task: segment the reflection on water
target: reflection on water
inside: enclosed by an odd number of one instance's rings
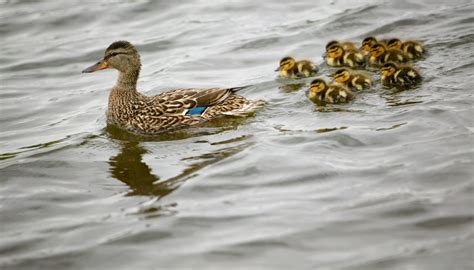
[[[229,129],[234,129],[247,120],[244,118],[237,118],[231,117],[229,118],[216,119],[206,124],[210,127],[183,130],[151,137],[139,136],[117,128],[110,125],[106,127],[106,133],[110,138],[118,140],[121,146],[120,151],[117,155],[111,157],[109,161],[111,176],[129,186],[131,190],[127,195],[152,195],[160,198],[169,194],[179,187],[183,182],[192,177],[194,173],[212,164],[239,152],[250,145],[250,143],[243,143],[237,146],[225,147],[213,152],[182,158],[182,162],[193,160],[198,162],[190,164],[179,174],[168,179],[160,179],[160,176],[152,173],[152,169],[143,161],[143,155],[149,152],[143,147],[141,142],[150,140],[157,141],[166,141],[187,139],[198,135],[195,134],[204,135],[217,134]],[[210,143],[210,145],[226,145],[242,141],[250,136],[239,136],[239,137],[217,142]]]
[[[287,84],[279,86],[279,89],[283,92],[289,93],[290,92],[294,92],[299,90],[303,88],[306,84],[304,83],[299,83],[295,84]]]
[[[128,185],[131,189],[128,195],[155,195],[161,197],[166,195],[173,191],[176,187],[174,184],[167,181],[155,184],[154,183],[159,180],[159,177],[151,173],[151,169],[147,164],[143,162],[143,155],[147,152],[144,148],[140,146],[139,142],[124,142],[120,152],[118,155],[111,157],[109,163],[112,176]]]

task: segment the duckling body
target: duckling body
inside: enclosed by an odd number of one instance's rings
[[[403,51],[410,60],[416,60],[422,58],[425,52],[425,50],[422,45],[418,42],[413,40],[408,40],[403,42],[399,39],[395,38],[391,39],[387,42],[387,47],[390,48],[394,48]]]
[[[344,85],[350,89],[356,90],[360,91],[371,87],[373,82],[372,78],[366,73],[359,72],[345,68],[341,68],[335,72],[332,76],[333,76],[335,82]]]
[[[369,56],[369,66],[375,67],[379,67],[386,63],[391,62],[402,63],[408,61],[406,54],[402,51],[398,49],[394,48],[387,48],[384,44],[378,43],[371,47],[371,50]]]
[[[389,87],[408,88],[420,82],[422,78],[418,71],[410,65],[404,64],[406,65],[399,65],[395,63],[391,62],[383,65],[380,70],[381,74],[381,82],[384,86]]]
[[[297,61],[291,57],[286,57],[281,59],[280,63],[279,68],[277,68],[281,77],[286,78],[301,78],[310,77],[316,75],[319,69],[312,61],[308,60],[301,60]]]
[[[307,94],[309,99],[313,102],[319,105],[323,105],[327,103],[331,104],[342,103],[346,103],[354,98],[354,94],[349,89],[342,85],[336,84],[329,84],[324,80],[319,78],[312,81],[309,89]]]
[[[229,115],[242,116],[252,113],[258,108],[263,106],[263,101],[253,101],[236,94],[241,88],[182,89],[178,89],[153,96],[146,96],[138,92],[136,87],[141,65],[139,54],[133,45],[126,41],[118,41],[113,43],[106,49],[104,58],[96,64],[84,70],[84,74],[107,68],[113,68],[118,70],[119,74],[116,84],[111,91],[109,97],[107,116],[107,122],[132,132],[147,135],[151,135],[171,130],[192,126],[220,116]]]
[[[356,49],[356,50],[351,49],[345,50],[340,44],[336,43],[329,46],[326,51],[326,62],[329,66],[338,67],[344,66],[353,67],[360,67],[365,66],[366,60],[364,55]]]

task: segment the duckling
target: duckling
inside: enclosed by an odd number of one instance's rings
[[[297,61],[291,57],[285,57],[280,60],[279,67],[274,71],[279,71],[280,76],[286,78],[301,78],[314,76],[320,69],[312,62],[308,60],[301,60]]]
[[[335,82],[346,86],[350,88],[351,89],[353,89],[361,91],[361,90],[370,88],[373,82],[371,77],[368,76],[368,74],[363,73],[355,71],[345,68],[341,68],[336,71],[332,76],[333,77]]]
[[[346,103],[354,98],[354,94],[349,89],[342,85],[338,84],[328,84],[324,79],[318,78],[313,80],[307,93],[309,99],[313,102],[319,105],[324,105],[325,103],[329,103],[333,104],[338,103]]]
[[[402,66],[392,62],[390,62],[383,65],[380,70],[381,74],[381,82],[384,86],[389,87],[396,87],[407,88],[412,86],[420,82],[422,78],[418,71],[410,65],[406,64]]]
[[[422,45],[418,42],[413,40],[408,40],[403,42],[399,39],[395,38],[391,39],[387,42],[387,47],[392,48],[394,48],[402,50],[407,56],[410,60],[414,60],[422,58],[425,52],[425,50]]]
[[[345,51],[352,50],[358,50],[358,48],[356,44],[352,42],[348,41],[340,42],[336,40],[332,40],[326,44],[326,50],[331,46],[337,44],[341,45],[342,47]]]
[[[387,48],[384,44],[380,43],[376,43],[376,44],[372,46],[370,51],[369,58],[369,65],[377,67],[382,65],[388,62],[393,62],[402,63],[408,61],[406,54],[402,51],[398,49],[392,48]]]
[[[371,47],[377,43],[378,43],[377,39],[374,37],[371,36],[367,37],[363,40],[360,48],[359,48],[362,53],[367,56],[368,55],[369,55]]]
[[[346,50],[338,43],[334,43],[327,48],[327,54],[326,63],[330,66],[338,67],[342,66],[357,67],[361,67],[365,65],[366,61],[364,55],[357,50]]]

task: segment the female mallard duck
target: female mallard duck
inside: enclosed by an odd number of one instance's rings
[[[410,60],[414,60],[422,58],[425,52],[425,50],[422,45],[418,42],[413,40],[409,40],[402,42],[400,39],[396,38],[392,38],[394,39],[390,39],[387,43],[387,47],[390,48],[395,48],[403,51],[407,56]]]
[[[291,57],[285,57],[280,60],[279,67],[274,71],[279,71],[280,76],[286,78],[302,78],[314,76],[320,69],[312,62],[308,60],[301,60],[297,61]]]
[[[346,86],[350,88],[351,89],[353,89],[361,91],[361,90],[370,88],[372,84],[372,80],[370,76],[367,74],[360,72],[359,72],[345,68],[341,68],[334,72],[332,76],[333,77],[335,82]]]
[[[365,66],[366,60],[363,54],[356,50],[345,50],[339,43],[335,43],[331,45],[326,49],[326,62],[329,66],[338,67],[344,66],[355,67],[361,67]]]
[[[307,94],[309,99],[313,102],[319,105],[324,105],[325,103],[329,103],[333,104],[338,103],[346,103],[353,99],[354,95],[349,89],[342,85],[336,84],[328,84],[324,79],[318,78],[311,82],[310,87]]]
[[[136,88],[141,66],[139,53],[133,45],[126,41],[118,41],[111,44],[106,50],[103,59],[83,71],[83,74],[109,68],[113,68],[119,71],[117,82],[110,92],[108,105],[107,118],[108,123],[113,124],[119,127],[136,133],[150,135],[170,130],[192,126],[223,115],[231,115],[242,116],[253,112],[263,105],[263,101],[251,101],[235,93],[243,87],[231,88],[189,89],[179,89],[167,92],[154,96],[146,96],[139,93]]]
[[[420,82],[421,80],[421,76],[418,71],[411,66],[406,64],[404,65],[398,65],[395,63],[391,62],[383,65],[380,70],[381,76],[381,82],[384,86],[389,87],[408,88]]]
[[[406,54],[402,51],[398,49],[392,48],[387,48],[384,44],[380,43],[376,43],[376,44],[372,46],[370,51],[369,58],[369,66],[375,67],[379,67],[384,64],[389,62],[393,62],[402,63],[408,61]]]

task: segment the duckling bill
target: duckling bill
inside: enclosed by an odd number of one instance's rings
[[[118,69],[119,75],[115,85],[110,91],[107,114],[107,122],[134,133],[149,135],[157,134],[163,132],[193,126],[215,118],[228,115],[233,116],[244,116],[252,114],[265,103],[259,100],[249,100],[236,93],[244,87],[199,89],[178,89],[165,92],[155,96],[145,96],[137,91],[137,82],[141,68],[140,55],[134,46],[128,41],[118,41],[111,44],[105,51],[104,57],[97,63],[83,70],[83,73],[89,73],[105,69]]]

